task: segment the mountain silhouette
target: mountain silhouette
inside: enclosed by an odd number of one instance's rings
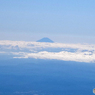
[[[45,37],[41,39],[36,42],[47,42],[52,43],[54,42],[50,39],[46,37]]]

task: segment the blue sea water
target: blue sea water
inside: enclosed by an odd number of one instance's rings
[[[95,95],[93,94],[93,90],[95,87],[95,63],[91,63],[75,62],[64,61],[52,60],[48,60],[30,59],[9,59],[4,60],[0,60],[0,95]]]

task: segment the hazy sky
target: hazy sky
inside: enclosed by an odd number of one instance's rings
[[[0,0],[0,40],[20,40],[31,41],[35,41],[39,39],[44,37],[48,37],[54,41],[59,42],[67,42],[71,43],[73,42],[80,43],[78,42],[86,43],[84,42],[91,43],[95,43],[94,40],[95,42],[95,0]]]

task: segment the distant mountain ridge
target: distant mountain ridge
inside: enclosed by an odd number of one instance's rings
[[[53,43],[55,42],[50,39],[46,37],[45,37],[41,39],[36,42],[46,42]]]

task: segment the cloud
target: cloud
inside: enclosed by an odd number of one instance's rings
[[[95,53],[87,52],[73,52],[75,53],[64,51],[59,52],[55,53],[57,52],[53,52],[41,51],[43,52],[33,53],[26,53],[22,52],[24,53],[19,52],[21,53],[16,53],[16,55],[20,55],[20,57],[13,57],[16,58],[29,58],[42,59],[54,59],[67,61],[71,61],[84,62],[95,62]]]
[[[18,47],[21,49],[26,48],[32,50],[30,49],[39,48],[70,48],[84,50],[95,50],[95,45],[91,44],[71,44],[57,43],[48,43],[42,42],[44,43],[38,42],[32,42],[18,41],[0,41],[0,46],[5,46],[7,49],[8,46],[12,47],[10,49],[13,47],[19,46]]]
[[[0,52],[2,54],[6,53],[7,52],[1,51]]]
[[[0,48],[2,51],[0,53],[2,53],[6,52],[14,55],[14,58],[29,58],[44,59],[55,59],[60,60],[71,61],[86,62],[95,62],[95,45],[93,44],[68,44],[64,43],[66,44],[62,43],[48,43],[42,42],[44,43],[38,42],[33,42],[17,41],[0,41]],[[60,51],[52,51],[56,48],[56,49],[60,49]],[[51,51],[48,51],[48,49],[51,49]]]

